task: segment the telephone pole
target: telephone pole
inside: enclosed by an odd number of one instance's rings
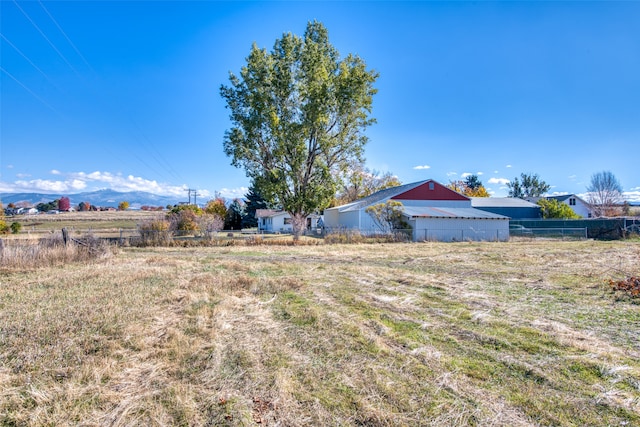
[[[193,191],[194,195],[194,204],[195,202],[195,198],[197,194],[195,189],[193,189],[188,188],[188,189],[184,190],[188,192],[188,203],[190,206],[191,202],[191,194]]]

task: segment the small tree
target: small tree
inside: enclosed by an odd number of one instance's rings
[[[61,197],[58,202],[58,209],[61,211],[69,211],[71,207],[70,199],[67,197]]]
[[[621,185],[613,173],[609,171],[603,171],[592,175],[590,184],[587,188],[588,195],[587,200],[591,207],[595,217],[605,217],[618,216],[622,214],[625,200],[623,194]]]
[[[128,201],[123,201],[118,204],[118,210],[123,211],[127,210],[128,209],[130,205]]]
[[[267,209],[271,207],[269,203],[264,198],[255,184],[252,183],[245,197],[246,202],[242,220],[242,228],[248,228],[257,227],[256,209]]]
[[[8,232],[9,228],[6,223],[5,221],[5,217],[4,208],[1,201],[0,202],[0,233],[3,234]]]
[[[549,219],[577,219],[582,217],[573,211],[570,206],[555,199],[551,199],[541,198],[537,203],[541,208],[542,218]]]
[[[242,220],[244,211],[244,207],[242,203],[239,199],[235,199],[231,204],[227,210],[225,218],[224,229],[229,230],[240,230],[242,227]]]
[[[389,200],[386,202],[370,206],[366,208],[365,212],[369,214],[376,225],[383,233],[388,233],[394,230],[405,230],[409,228],[409,224],[405,221],[403,216],[404,208],[401,202]]]
[[[78,206],[78,210],[82,212],[86,211],[90,211],[91,207],[91,204],[88,202],[81,202]]]
[[[450,181],[447,187],[468,197],[489,197],[489,194],[477,175],[469,175],[464,180]]]
[[[529,174],[521,173],[519,181],[518,176],[512,181],[506,184],[509,189],[508,196],[516,198],[539,197],[543,196],[551,187],[536,174]]]
[[[198,228],[203,235],[207,238],[210,239],[218,232],[223,229],[224,225],[224,219],[216,214],[209,214],[205,213],[197,218],[197,222]]]
[[[227,208],[224,199],[219,197],[211,200],[205,205],[204,212],[208,214],[217,215],[221,218],[225,219],[227,212]]]

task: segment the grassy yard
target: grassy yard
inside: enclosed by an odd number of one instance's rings
[[[640,426],[640,305],[613,295],[605,281],[640,273],[640,241],[596,242],[518,241],[506,243],[440,243],[292,246],[239,246],[204,248],[124,248],[90,263],[0,271],[0,425],[89,425],[370,426],[541,426]]]

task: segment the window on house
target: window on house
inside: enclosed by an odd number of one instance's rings
[[[434,182],[429,182],[429,190],[434,190],[435,187]]]
[[[569,199],[569,203],[571,206],[575,206],[576,204],[576,200],[575,198],[571,198]]]
[[[290,225],[291,223],[291,218],[284,218],[284,225]]]

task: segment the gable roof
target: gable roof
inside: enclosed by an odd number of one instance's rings
[[[282,210],[266,209],[256,209],[255,217],[258,218],[265,218],[272,217],[284,214],[286,214],[286,212]]]
[[[555,199],[563,202],[567,200],[568,199],[573,198],[581,201],[586,204],[587,204],[583,199],[578,196],[574,194],[564,194],[566,195],[549,196],[545,198],[550,199]]]
[[[472,207],[477,208],[541,208],[536,204],[531,202],[523,199],[511,197],[471,197]]]
[[[354,211],[359,210],[370,205],[382,202],[389,199],[396,200],[453,200],[460,201],[469,200],[469,198],[454,191],[431,179],[417,182],[389,188],[381,190],[366,197],[350,203],[333,208],[341,212]],[[429,183],[433,183],[433,189],[430,189]]]
[[[403,209],[403,214],[412,218],[440,218],[463,219],[488,219],[507,220],[509,217],[473,208],[460,208],[438,207],[417,207],[405,206]]]

